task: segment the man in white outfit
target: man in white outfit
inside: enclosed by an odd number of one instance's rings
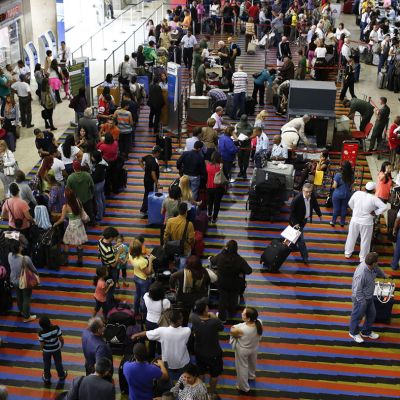
[[[370,248],[373,231],[374,217],[383,213],[387,208],[385,204],[377,197],[373,194],[375,190],[376,186],[374,182],[368,182],[365,187],[365,192],[360,190],[353,194],[349,201],[349,206],[353,211],[352,217],[350,222],[348,235],[345,246],[345,257],[350,258],[354,250],[355,244],[359,235],[360,235],[360,250],[359,254],[360,262],[364,262],[366,255],[370,252]]]

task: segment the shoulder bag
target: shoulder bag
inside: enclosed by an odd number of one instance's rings
[[[25,256],[22,256],[21,271],[20,277],[19,280],[19,289],[31,289],[39,285],[40,284],[40,280],[39,275],[32,270],[29,266],[26,261]]]
[[[164,248],[166,255],[170,257],[176,255],[180,256],[184,254],[184,245],[186,237],[187,230],[189,222],[189,220],[187,220],[185,226],[185,227],[182,238],[179,240],[170,240],[165,242]]]
[[[225,175],[222,168],[220,168],[220,170],[215,174],[214,179],[214,184],[217,185],[224,185],[228,183],[228,180]]]

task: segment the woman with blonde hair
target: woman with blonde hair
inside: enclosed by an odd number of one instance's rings
[[[193,193],[190,187],[190,181],[189,176],[185,175],[184,175],[180,178],[179,182],[179,186],[181,190],[181,200],[182,202],[186,202],[188,205],[188,210],[190,209],[192,205],[200,205],[201,201],[197,202],[194,200]]]
[[[268,111],[266,110],[262,110],[257,115],[255,120],[254,127],[260,127],[264,130],[266,130],[267,126]]]

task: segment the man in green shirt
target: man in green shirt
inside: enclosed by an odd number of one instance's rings
[[[207,62],[202,64],[201,64],[198,69],[197,73],[194,80],[195,86],[195,92],[196,96],[203,96],[204,86],[206,83],[206,69],[210,68],[210,64]]]
[[[76,160],[73,163],[74,172],[68,177],[66,185],[67,188],[71,189],[82,204],[83,207],[90,219],[90,224],[95,225],[95,219],[93,203],[94,191],[94,184],[93,180],[91,176],[88,172],[81,170],[81,165],[80,161]]]
[[[350,108],[348,115],[349,119],[354,119],[355,111],[361,114],[361,120],[359,130],[364,132],[365,127],[370,121],[372,117],[374,112],[374,108],[372,104],[366,101],[357,98],[353,98],[350,100],[346,99],[343,101],[343,105]]]
[[[1,109],[0,114],[3,118],[4,114],[5,103],[5,99],[10,93],[10,88],[8,79],[4,73],[3,69],[1,67],[0,69],[0,93]]]

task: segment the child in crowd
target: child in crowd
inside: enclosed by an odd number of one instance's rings
[[[95,287],[96,287],[95,291],[94,296],[96,303],[93,315],[93,317],[97,315],[98,312],[101,308],[103,311],[103,316],[106,317],[108,311],[106,303],[107,297],[107,293],[114,284],[112,279],[105,280],[108,274],[106,266],[102,265],[101,266],[97,266],[96,271],[96,275],[93,281]]]
[[[60,382],[65,380],[67,376],[67,371],[65,371],[62,362],[62,358],[61,349],[64,345],[64,341],[61,330],[57,325],[53,325],[47,315],[43,315],[39,320],[39,324],[41,328],[38,334],[41,348],[43,352],[44,371],[42,376],[43,382],[47,385],[51,383],[51,358],[53,358]]]
[[[64,100],[65,99],[71,100],[72,98],[71,94],[70,93],[70,77],[67,68],[63,67],[62,70],[62,82],[65,94]]]
[[[126,281],[127,275],[127,264],[129,252],[129,247],[124,242],[124,236],[120,234],[117,238],[116,243],[114,249],[116,256],[117,261],[116,266],[118,270],[118,280],[121,272],[122,275],[123,287],[127,287],[129,286]],[[118,281],[116,284],[116,289],[120,288]]]

